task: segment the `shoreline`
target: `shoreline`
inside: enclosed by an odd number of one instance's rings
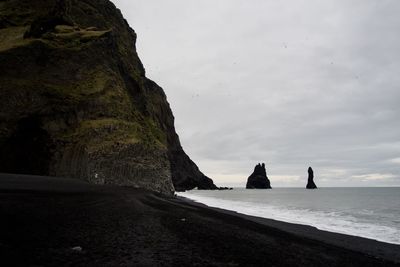
[[[289,222],[256,216],[245,214],[232,210],[209,206],[203,203],[191,199],[187,197],[177,196],[181,201],[186,202],[190,205],[192,205],[216,211],[221,213],[251,221],[265,226],[274,228],[284,232],[290,233],[298,236],[336,246],[363,253],[371,256],[393,261],[400,264],[400,245],[364,237],[323,230],[311,225],[301,224]]]
[[[294,211],[296,216],[293,217],[293,212],[288,217],[287,212],[282,215],[277,209],[276,205],[271,205],[267,203],[263,203],[263,206],[259,206],[257,202],[248,202],[244,199],[243,202],[247,204],[242,206],[240,204],[242,201],[236,199],[230,199],[226,197],[219,198],[218,195],[209,195],[197,194],[196,190],[189,190],[185,192],[178,192],[177,196],[194,202],[203,204],[211,208],[217,208],[234,212],[250,216],[268,219],[298,225],[310,226],[322,231],[346,235],[368,239],[384,243],[400,246],[400,240],[387,238],[387,235],[380,236],[364,230],[364,231],[357,232],[356,228],[343,229],[335,224],[331,224],[321,223],[322,217],[314,217],[312,221],[308,216],[306,220],[299,216],[299,213],[304,211],[305,207],[296,207]],[[248,205],[254,203],[258,209],[262,208],[267,210],[263,212],[254,212],[254,210],[248,208]],[[363,222],[370,226],[374,226],[373,222]],[[239,189],[248,191],[244,188],[235,188]],[[343,218],[337,217],[332,219],[341,219]],[[235,205],[237,201],[239,201],[239,205]],[[298,188],[289,188],[293,190]],[[397,236],[396,234],[392,234],[392,236]],[[337,211],[329,211],[333,213]],[[330,220],[333,218],[327,217]],[[200,192],[204,190],[199,190]]]
[[[0,252],[1,262],[8,266],[170,266],[313,266],[400,266],[400,246],[362,238],[322,231],[310,226],[299,225],[241,214],[231,211],[214,208],[179,197],[174,198],[162,196],[145,190],[126,187],[91,185],[78,180],[32,176],[0,174],[0,213],[4,219],[0,220]]]

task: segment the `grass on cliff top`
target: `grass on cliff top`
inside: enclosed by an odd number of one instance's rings
[[[104,30],[100,31],[93,27],[85,29],[81,29],[77,27],[68,26],[64,25],[58,25],[54,31],[55,32],[50,32],[43,35],[42,38],[30,38],[24,39],[24,34],[29,28],[29,26],[8,27],[0,30],[0,51],[4,51],[18,47],[28,45],[34,41],[41,41],[50,45],[56,48],[60,48],[79,49],[83,45],[89,42],[106,36],[112,30]]]

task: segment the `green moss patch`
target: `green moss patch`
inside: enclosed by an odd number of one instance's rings
[[[162,135],[158,129],[157,131],[155,126],[149,127],[149,122],[142,125],[137,122],[128,121],[112,118],[102,118],[104,119],[90,120],[82,121],[78,127],[64,134],[61,138],[67,141],[77,143],[83,142],[88,148],[91,151],[96,151],[107,150],[115,145],[125,145],[139,143],[143,144],[148,147],[166,147],[154,134],[158,135],[158,138],[163,139]]]
[[[68,48],[72,48],[94,40],[99,39],[106,36],[112,31],[110,30],[106,30],[100,31],[93,27],[85,29],[80,29],[79,27],[75,27],[66,25],[56,25],[54,32],[50,32],[43,35],[43,39],[54,42],[58,46],[62,46]]]
[[[28,27],[10,27],[8,28],[0,29],[0,51],[4,51],[15,48],[21,46],[30,44],[33,40],[28,40],[23,38],[24,34]]]
[[[92,151],[104,150],[116,144],[132,144],[140,142],[139,131],[140,126],[134,123],[130,123],[125,121],[111,118],[103,118],[105,119],[90,120],[82,121],[77,128],[73,129],[61,136],[61,138],[68,142],[77,143],[83,143]]]

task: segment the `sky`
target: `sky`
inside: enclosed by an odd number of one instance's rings
[[[207,0],[113,0],[137,34],[137,50],[146,70],[147,77],[157,82],[165,91],[174,114],[176,129],[185,151],[206,175],[211,177],[218,186],[244,186],[255,165],[259,162],[265,162],[268,176],[273,187],[304,187],[307,179],[307,167],[313,166],[317,186],[400,186],[400,1],[395,0]]]

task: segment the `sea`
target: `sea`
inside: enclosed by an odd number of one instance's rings
[[[363,187],[361,188],[321,188],[314,190],[310,190],[299,188],[276,188],[269,190],[255,189],[249,190],[241,188],[220,191],[214,190],[194,190],[178,193],[178,195],[210,206],[234,211],[244,214],[299,224],[310,225],[322,230],[367,238],[394,244],[400,244],[400,187],[383,188],[379,187]]]

